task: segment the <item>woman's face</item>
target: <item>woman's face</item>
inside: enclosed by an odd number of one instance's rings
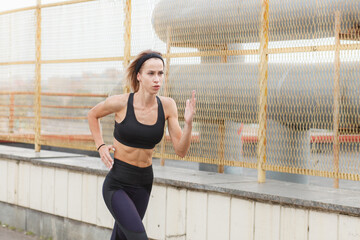
[[[150,93],[154,93],[156,94],[159,90],[161,86],[163,78],[164,78],[164,69],[163,62],[161,59],[155,58],[151,58],[144,62],[144,63],[141,68],[139,73],[137,75],[137,79],[139,80],[141,88],[145,90]]]

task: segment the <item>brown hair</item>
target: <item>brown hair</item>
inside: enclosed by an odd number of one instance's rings
[[[127,86],[130,86],[133,91],[133,92],[137,92],[139,89],[139,82],[137,78],[136,66],[139,60],[144,56],[148,54],[154,53],[160,55],[161,57],[161,53],[156,51],[150,50],[151,49],[140,52],[139,54],[138,54],[127,68],[126,71],[126,82]],[[139,73],[141,71],[141,67],[140,69]]]

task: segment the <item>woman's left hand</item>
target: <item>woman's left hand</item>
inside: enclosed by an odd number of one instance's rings
[[[193,90],[191,100],[187,99],[186,104],[186,106],[184,116],[185,123],[189,124],[192,123],[193,117],[195,113],[196,109],[196,105],[195,90]]]

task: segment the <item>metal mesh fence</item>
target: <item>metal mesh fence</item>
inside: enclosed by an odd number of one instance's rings
[[[1,63],[0,68],[0,82],[1,86],[0,97],[1,100],[0,105],[0,132],[5,135],[17,133],[26,135],[30,134],[34,134],[34,113],[33,109],[34,103],[34,98],[31,94],[34,90],[35,69],[34,65],[35,53],[35,31],[36,19],[34,18],[35,10],[28,10],[0,16],[0,28],[2,33],[0,35],[0,48],[1,54],[0,59]],[[24,137],[24,142],[33,142],[33,140]]]
[[[269,171],[321,176],[353,180],[359,180],[360,108],[360,82],[359,78],[360,40],[360,3],[356,0],[296,0],[292,1],[278,0],[249,1],[223,0],[172,1],[160,0],[114,1],[108,0],[44,1],[37,7],[0,13],[0,80],[2,87],[0,93],[0,139],[92,150],[94,146],[87,124],[86,113],[91,107],[108,96],[124,92],[123,72],[132,57],[144,49],[154,49],[162,52],[167,63],[164,82],[160,94],[171,97],[177,102],[180,126],[183,126],[184,103],[194,89],[197,93],[197,111],[194,121],[191,148],[183,160],[219,164],[219,171],[223,171],[223,166],[233,166],[259,169],[259,173]],[[156,147],[154,157],[180,159],[174,152],[167,132],[161,143]],[[111,144],[114,119],[113,115],[102,119],[102,124],[105,141]],[[37,112],[35,107],[37,96],[41,97],[41,122],[36,121]],[[36,79],[41,79],[41,91],[36,88]],[[37,65],[41,67],[40,74],[35,70]],[[42,34],[36,38],[36,32],[40,29]],[[41,15],[39,26],[37,15],[40,11]],[[40,39],[41,49],[35,49]],[[41,134],[37,141],[36,134]]]

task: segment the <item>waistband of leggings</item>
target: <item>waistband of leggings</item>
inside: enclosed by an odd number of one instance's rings
[[[116,158],[114,158],[114,165],[120,166],[120,167],[128,169],[131,171],[137,172],[140,173],[145,173],[152,172],[152,165],[145,167],[139,167],[128,163]]]
[[[110,177],[120,183],[122,183],[132,185],[143,185],[152,184],[153,180],[153,172],[152,165],[149,166],[144,168],[138,167],[127,163],[118,159],[114,159],[114,164],[112,168],[109,173],[109,177]]]

